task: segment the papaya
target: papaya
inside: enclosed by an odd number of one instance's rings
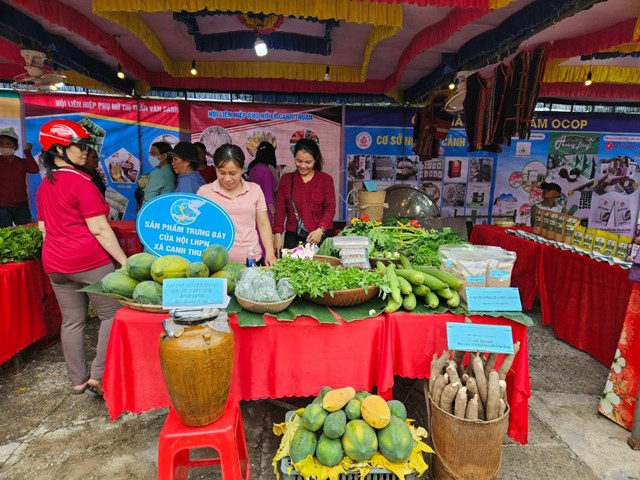
[[[205,278],[209,277],[209,268],[202,262],[193,262],[188,265],[186,272],[186,278]]]
[[[295,463],[299,462],[310,455],[314,455],[316,450],[317,444],[316,434],[304,428],[299,427],[294,434],[290,446],[290,458]]]
[[[355,389],[352,387],[345,387],[343,388],[335,389],[327,393],[324,397],[322,403],[323,408],[329,412],[334,412],[341,409],[351,400],[355,397]]]
[[[224,269],[229,270],[231,270],[237,272],[238,279],[239,279],[241,272],[247,267],[243,264],[238,262],[228,262]]]
[[[403,403],[398,400],[387,400],[387,404],[389,407],[391,415],[403,421],[407,419],[407,412],[406,408]]]
[[[361,403],[361,414],[364,421],[372,427],[378,429],[383,428],[388,425],[391,417],[390,409],[385,400],[381,397],[377,395],[372,395],[365,398]]]
[[[378,445],[381,454],[389,460],[398,463],[406,461],[409,457],[413,449],[414,445],[413,437],[409,428],[404,421],[396,417],[392,417],[388,425],[377,431]]]
[[[323,427],[327,414],[324,410],[321,405],[317,404],[311,403],[305,409],[302,415],[302,424],[304,428],[310,431],[315,432],[319,430]]]
[[[361,418],[361,401],[355,398],[348,402],[344,409],[346,416],[348,420],[352,420]]]
[[[367,391],[363,390],[358,392],[357,391],[355,398],[361,402],[362,402],[363,399],[371,395],[371,393]]]
[[[359,462],[369,460],[375,453],[378,448],[378,442],[376,433],[364,420],[352,420],[345,426],[345,432],[341,439],[343,449],[345,454],[354,461]]]
[[[156,305],[162,305],[162,285],[154,281],[141,281],[135,288],[133,292],[133,299],[136,303]]]
[[[174,278],[186,278],[186,271],[190,262],[186,259],[182,257],[174,255],[169,255],[167,256],[160,257],[154,260],[151,266],[151,275],[154,280],[159,283],[162,284],[164,280]]]
[[[128,258],[126,262],[126,270],[128,275],[141,281],[152,280],[151,273],[151,265],[157,257],[146,252],[135,254]]]
[[[216,244],[211,244],[203,251],[202,256],[202,260],[207,266],[211,272],[216,272],[223,269],[227,265],[229,261],[229,254],[227,250],[224,246]]]
[[[322,434],[318,440],[315,454],[318,461],[322,464],[331,467],[337,465],[341,461],[344,455],[340,438],[331,439],[324,434]]]
[[[222,269],[222,270],[217,271],[210,275],[211,278],[226,278],[227,282],[227,294],[230,295],[235,291],[237,280],[237,275],[235,271],[229,270]]]
[[[139,282],[138,280],[130,276],[122,270],[117,270],[106,275],[101,280],[102,286],[107,292],[116,294],[128,298],[133,298],[133,293]]]
[[[333,390],[333,388],[329,386],[324,386],[321,390],[318,395],[312,402],[313,403],[317,403],[321,405],[324,397],[329,391]]]
[[[338,410],[338,411],[328,414],[325,419],[323,427],[323,431],[324,435],[330,439],[337,439],[344,434],[347,418],[345,412],[342,410]]]

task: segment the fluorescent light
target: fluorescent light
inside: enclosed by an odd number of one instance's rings
[[[267,46],[265,42],[261,38],[257,38],[255,43],[254,46],[256,53],[257,56],[262,57],[267,55]]]

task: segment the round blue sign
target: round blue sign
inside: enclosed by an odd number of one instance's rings
[[[136,229],[139,237],[146,250],[155,255],[161,256],[168,255],[179,255],[191,261],[201,261],[202,252],[211,244],[219,244],[230,250],[235,240],[235,227],[229,215],[219,206],[209,199],[193,194],[172,193],[158,196],[147,202],[138,213],[136,223]]]

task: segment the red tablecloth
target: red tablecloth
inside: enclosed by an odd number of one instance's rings
[[[43,271],[39,260],[32,260],[20,263],[12,263],[0,265],[0,365],[23,349],[42,337],[47,333],[45,318],[44,300],[47,293],[51,293],[51,287]]]
[[[464,316],[447,313],[435,315],[412,314],[397,312],[389,316],[391,353],[393,361],[393,373],[404,377],[417,378],[428,378],[430,374],[430,364],[434,353],[440,353],[447,348],[446,322],[464,322]],[[508,390],[507,395],[510,406],[510,413],[508,435],[520,443],[526,444],[528,432],[528,400],[531,394],[530,389],[527,332],[527,326],[501,318],[474,315],[470,317],[474,323],[512,326],[513,343],[520,342],[520,349],[514,360],[511,370],[507,377]],[[499,359],[497,363],[498,368],[502,360]]]
[[[632,430],[635,413],[640,377],[640,284],[635,283],[633,287],[625,319],[615,355],[605,387],[600,400],[599,409],[601,413],[627,429]]]
[[[109,224],[113,230],[124,252],[128,257],[132,255],[143,251],[143,247],[137,235],[136,228],[136,222],[133,220],[121,220],[119,221],[109,221]]]
[[[472,244],[497,246],[516,253],[517,257],[512,273],[511,284],[519,289],[523,308],[531,310],[538,291],[538,269],[540,252],[542,245],[505,232],[504,228],[480,224],[474,226],[470,240]],[[513,227],[523,230],[530,231],[530,227]]]
[[[620,336],[626,313],[632,286],[627,278],[628,270],[597,261],[583,255],[558,249],[550,246],[543,246],[540,257],[540,294],[543,323],[552,326],[556,335],[576,347],[587,352],[603,364],[611,366]]]
[[[320,324],[308,317],[297,318],[294,322],[281,322],[265,316],[267,327],[239,328],[235,315],[230,316],[230,324],[234,333],[236,352],[231,390],[244,400],[315,395],[325,385],[341,386],[350,385],[357,389],[371,390],[375,387],[386,397],[392,390],[394,373],[408,377],[423,378],[427,375],[432,354],[446,346],[446,321],[462,321],[463,317],[450,314],[418,315],[397,313],[339,325]],[[159,362],[158,345],[163,315],[138,312],[125,307],[117,312],[112,328],[103,380],[106,404],[112,421],[124,411],[140,412],[170,406],[170,400],[163,381]],[[520,361],[514,362],[515,391],[509,395],[513,404],[509,432],[514,439],[526,444],[529,385],[526,327],[505,320],[486,317],[474,317],[474,322],[513,325],[514,339],[522,342]]]

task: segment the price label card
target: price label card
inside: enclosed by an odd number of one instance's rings
[[[522,305],[518,289],[513,287],[504,288],[492,287],[480,288],[482,287],[467,287],[466,292],[468,309],[472,312],[494,311],[499,312],[518,311],[522,311]]]
[[[180,279],[168,279],[163,282],[163,308],[167,309],[203,307],[204,308],[224,308],[228,305],[230,298],[227,294],[226,278],[182,278]]]
[[[451,322],[447,322],[446,327],[447,331],[448,347],[450,350],[473,351],[496,353],[513,353],[513,343],[512,330],[510,326],[487,325]]]
[[[377,184],[373,181],[369,180],[365,180],[364,179],[363,184],[366,190],[370,192],[374,192],[378,190]]]

